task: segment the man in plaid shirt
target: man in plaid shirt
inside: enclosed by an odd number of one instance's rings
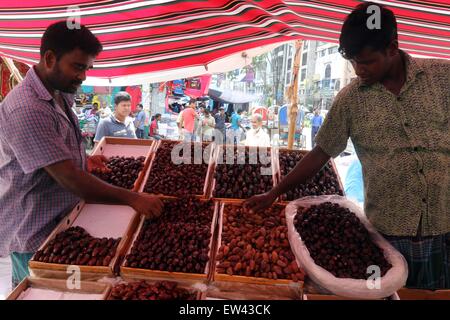
[[[69,29],[64,21],[50,25],[42,37],[40,52],[40,62],[29,70],[24,80],[10,92],[0,106],[0,256],[11,255],[13,270],[13,285],[17,285],[28,273],[28,260],[64,216],[69,213],[82,198],[87,202],[128,205],[148,217],[158,216],[162,208],[162,202],[153,196],[133,192],[107,184],[87,172],[95,166],[108,170],[104,165],[104,158],[92,157],[87,160],[77,119],[71,110],[74,101],[72,95],[86,78],[86,71],[92,67],[94,59],[102,51],[102,46],[96,37],[84,26],[77,29]]]
[[[372,224],[405,258],[408,264],[408,274],[407,287],[423,289],[450,289],[450,119],[450,62],[446,60],[413,58],[399,48],[396,18],[393,12],[381,5],[364,1],[344,21],[340,38],[340,51],[352,64],[358,77],[339,92],[316,138],[316,145],[278,185],[265,194],[255,196],[247,201],[247,206],[256,211],[261,210],[271,205],[277,197],[314,176],[332,157],[336,157],[345,150],[350,137],[362,166],[365,194],[365,213]],[[367,24],[370,15],[367,10],[370,6],[378,6],[380,10],[381,29],[368,29]]]

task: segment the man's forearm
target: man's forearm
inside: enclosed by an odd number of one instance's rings
[[[283,180],[275,187],[269,193],[275,198],[285,193],[294,188],[300,184],[304,184],[311,178],[317,174],[321,169],[329,160],[330,156],[325,153],[320,147],[316,146],[315,148],[305,155],[305,156]]]

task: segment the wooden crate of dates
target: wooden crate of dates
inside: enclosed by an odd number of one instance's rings
[[[281,196],[280,201],[285,203],[293,200],[307,196],[334,195],[344,195],[344,188],[333,159],[330,160],[318,174],[314,177],[308,183],[300,185],[293,190]],[[281,149],[274,149],[272,154],[276,173],[277,184],[287,175],[308,152],[305,150],[290,150],[283,148]]]
[[[284,214],[284,205],[275,205],[264,212],[257,214],[250,213],[240,204],[232,203],[222,204],[219,217],[219,227],[218,248],[214,260],[213,281],[235,282],[268,285],[290,285],[295,286],[295,282],[301,284],[304,278],[304,274],[299,268],[292,253],[288,239],[288,232]]]
[[[199,199],[192,196],[178,199],[164,199],[164,210],[160,217],[154,220],[142,219],[133,239],[133,243],[127,253],[126,258],[121,266],[121,275],[132,279],[160,279],[181,281],[186,280],[197,280],[203,282],[208,282],[210,275],[210,261],[216,245],[215,236],[219,204],[209,200]]]
[[[243,283],[232,281],[233,282],[221,281],[214,281],[208,285],[205,295],[206,300],[224,299],[231,300],[304,300],[303,295],[303,286],[302,282],[293,283],[290,285],[267,284]]]
[[[450,300],[450,290],[440,289],[442,290],[431,290],[415,289],[403,288],[397,291],[397,293],[401,300]]]
[[[162,281],[154,280],[146,280],[124,279],[124,281],[113,286],[106,300],[200,300],[204,299],[204,293],[193,285],[182,283],[176,281],[160,280]]]
[[[211,182],[212,170],[209,164],[214,153],[215,143],[204,143],[197,142],[189,143],[185,143],[181,141],[167,140],[161,140],[154,146],[155,153],[151,156],[150,164],[144,178],[145,183],[142,186],[139,191],[154,194],[158,194],[175,198],[185,196],[194,195],[205,200],[209,192]],[[184,153],[184,147],[189,149],[191,153],[186,155],[187,164],[183,159]],[[176,154],[178,163],[174,163],[172,157],[172,151]]]
[[[210,197],[216,200],[220,200],[239,203],[252,196],[268,191],[274,187],[276,183],[275,168],[272,159],[272,148],[262,148],[227,145],[223,146],[217,145],[215,151],[211,166],[214,173],[212,181]],[[260,153],[264,155],[262,159]]]
[[[78,283],[79,287],[74,287],[73,289],[69,289],[66,280],[56,279],[49,279],[33,277],[27,277],[13,290],[7,298],[7,300],[105,300],[109,295],[111,288],[109,284],[87,281],[81,281]]]
[[[91,172],[97,177],[113,185],[136,191],[138,191],[143,182],[146,171],[150,163],[151,156],[155,147],[155,141],[151,140],[105,137],[104,137],[95,148],[91,155],[103,155],[108,159],[107,166],[111,171],[107,173],[95,172]]]
[[[97,280],[105,276],[112,276],[118,274],[120,263],[124,256],[140,220],[140,216],[130,207],[109,205],[87,204],[80,202],[68,216],[63,219],[30,260],[29,265],[32,275],[47,278],[67,278],[73,273],[72,266],[77,266],[81,272],[81,280]]]

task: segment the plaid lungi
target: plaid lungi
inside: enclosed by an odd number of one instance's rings
[[[411,288],[436,290],[437,289],[450,289],[450,232],[444,235],[421,237],[400,237],[383,235],[405,258],[408,264],[408,269],[409,273],[407,281],[406,287]]]

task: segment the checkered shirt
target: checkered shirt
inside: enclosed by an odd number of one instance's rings
[[[45,167],[64,160],[72,160],[78,168],[86,168],[86,156],[78,123],[76,116],[70,111],[71,122],[68,117],[58,106],[44,86],[34,69],[30,68],[24,80],[9,93],[0,105],[0,256],[5,256],[12,252],[35,252],[41,244],[66,214],[70,212],[80,199],[70,192],[62,187],[45,171]],[[66,94],[62,95],[69,108],[73,103],[73,96]]]

